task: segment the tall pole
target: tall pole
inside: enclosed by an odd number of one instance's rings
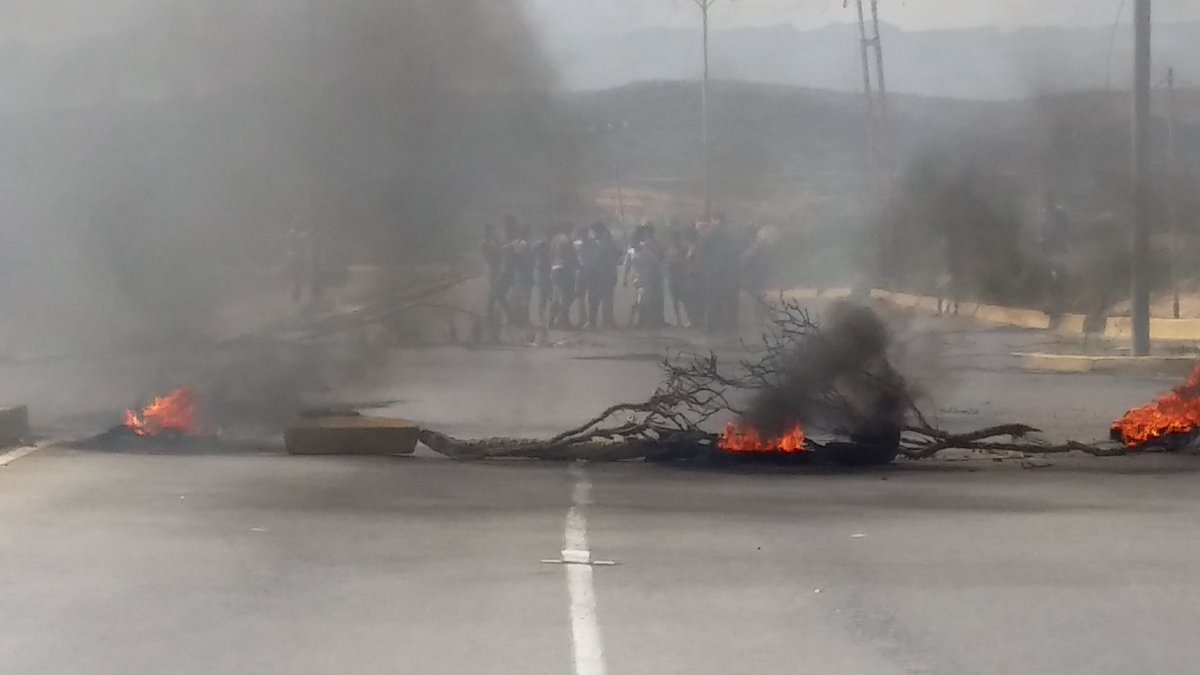
[[[1180,319],[1180,298],[1177,273],[1177,252],[1179,248],[1178,235],[1178,216],[1176,196],[1176,183],[1178,179],[1177,155],[1175,145],[1175,99],[1174,95],[1175,75],[1174,67],[1170,67],[1167,71],[1168,98],[1167,103],[1167,157],[1168,161],[1166,189],[1167,209],[1170,231],[1170,246],[1168,263],[1173,292],[1173,318]]]
[[[318,194],[321,184],[320,172],[322,153],[325,149],[320,146],[321,132],[321,101],[317,31],[318,20],[317,15],[317,0],[306,0],[305,5],[305,16],[306,26],[305,39],[307,43],[306,52],[308,94],[312,96],[308,114],[309,128],[308,151],[307,155],[309,183],[305,204],[307,211],[304,215],[310,228],[314,226],[316,221],[316,211],[319,206]]]
[[[1132,175],[1133,210],[1133,238],[1131,276],[1133,339],[1134,355],[1147,356],[1150,352],[1150,290],[1149,286],[1150,212],[1149,142],[1151,87],[1151,0],[1135,0],[1135,46],[1133,110]]]
[[[703,9],[703,74],[702,97],[702,124],[703,144],[705,221],[712,219],[711,183],[711,148],[709,132],[708,104],[709,86],[709,3],[705,1]]]
[[[694,0],[701,11],[703,26],[702,32],[703,48],[703,71],[701,104],[704,184],[704,216],[706,221],[711,220],[712,214],[711,181],[711,147],[709,127],[709,108],[708,103],[709,93],[709,10],[716,0]]]
[[[877,282],[884,287],[890,287],[892,259],[891,233],[886,230],[886,220],[882,215],[884,198],[890,188],[891,179],[889,161],[890,150],[888,141],[886,88],[878,16],[878,0],[871,0],[871,15],[873,26],[873,37],[868,35],[866,15],[864,9],[864,0],[855,0],[859,30],[860,54],[868,136],[870,188],[873,207],[878,210],[877,255]],[[871,75],[871,54],[873,50],[879,86],[878,93],[873,86]],[[876,107],[876,96],[880,97],[878,113]]]
[[[872,40],[876,59],[876,72],[879,89],[879,103],[880,115],[878,127],[883,185],[886,191],[890,187],[891,177],[891,145],[887,90],[884,63],[882,40],[880,30],[878,7],[878,0],[871,0],[871,10],[874,36]]]
[[[869,41],[867,37],[863,0],[856,0],[856,4],[859,28],[860,44],[860,51],[867,121],[869,134],[872,189],[877,191],[878,169],[877,165],[878,149],[874,105],[874,93],[871,78],[869,51]]]

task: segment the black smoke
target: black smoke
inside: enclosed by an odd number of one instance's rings
[[[770,385],[759,390],[752,399],[746,420],[770,437],[778,437],[798,423],[811,430],[823,430],[856,440],[873,443],[888,441],[894,446],[915,396],[905,379],[890,363],[888,353],[892,343],[892,335],[883,320],[870,308],[850,303],[839,303],[828,310],[819,329],[792,342],[773,364],[774,371]]]
[[[332,0],[193,3],[180,0],[95,1],[86,5],[93,27],[82,34],[49,17],[21,53],[20,68],[0,66],[0,81],[9,93],[0,109],[0,140],[9,150],[0,162],[0,193],[5,195],[6,217],[0,227],[0,311],[25,317],[0,329],[0,344],[14,351],[69,351],[127,344],[137,334],[143,343],[211,335],[222,303],[246,290],[231,283],[243,271],[280,265],[287,229],[297,222],[321,230],[346,261],[385,264],[451,255],[473,237],[482,216],[511,212],[549,217],[571,188],[573,154],[558,124],[553,96],[554,75],[518,3],[465,0]]]

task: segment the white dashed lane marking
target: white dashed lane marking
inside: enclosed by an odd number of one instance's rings
[[[591,484],[583,465],[577,464],[571,467],[571,474],[577,479],[573,491],[573,504],[567,515],[562,555],[569,591],[574,665],[576,675],[606,675],[606,667],[597,613],[592,561],[587,538],[586,506],[591,503]]]

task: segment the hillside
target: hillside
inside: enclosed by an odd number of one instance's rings
[[[969,164],[989,173],[1021,180],[1062,180],[1081,194],[1108,188],[1101,183],[1125,171],[1128,153],[1128,98],[1118,93],[1095,91],[1048,96],[1020,101],[987,102],[902,95],[890,97],[895,167],[901,173],[933,156]],[[863,175],[868,164],[862,97],[856,94],[729,81],[714,82],[711,103],[714,176],[720,185],[735,185],[767,179],[809,180],[821,176]],[[565,113],[574,132],[583,140],[581,157],[587,177],[644,181],[697,178],[702,156],[698,85],[693,82],[648,82],[596,92],[575,93],[564,96]],[[1200,89],[1178,93],[1178,149],[1186,163],[1200,160]],[[1155,157],[1165,162],[1165,118],[1155,119]],[[1161,97],[1156,103],[1160,115],[1164,107]]]
[[[895,91],[923,95],[997,100],[1028,97],[1039,93],[1126,87],[1131,77],[1132,48],[1131,29],[1121,26],[1115,36],[1109,27],[1033,28],[1010,31],[988,28],[909,32],[885,24],[883,31],[889,84]],[[813,30],[801,30],[789,25],[723,30],[715,25],[711,42],[711,62],[715,78],[854,92],[862,85],[856,26],[840,24]],[[609,88],[637,81],[695,79],[699,72],[699,36],[695,29],[649,28],[628,32],[599,29],[583,34],[559,33],[547,35],[548,51],[559,70],[562,86],[576,91]],[[1200,25],[1185,23],[1156,26],[1154,56],[1159,71],[1172,64],[1180,70],[1181,83],[1200,86]]]
[[[1028,100],[987,102],[900,95],[891,98],[895,178],[884,202],[871,201],[862,97],[854,94],[720,80],[714,84],[711,100],[715,205],[735,220],[777,224],[792,235],[788,258],[804,262],[786,267],[795,282],[849,281],[861,269],[873,269],[882,247],[904,262],[894,276],[909,288],[928,287],[940,274],[946,230],[959,231],[972,263],[971,297],[1030,302],[1039,297],[1037,234],[1045,199],[1052,198],[1070,213],[1080,245],[1090,260],[1079,306],[1101,305],[1124,289],[1123,261],[1128,229],[1129,101],[1124,94],[1100,91],[1050,95]],[[702,153],[698,85],[693,82],[654,82],[565,96],[565,114],[579,138],[581,173],[596,188],[607,188],[603,203],[614,209],[613,185],[624,186],[626,217],[685,222],[700,215]],[[1200,231],[1200,114],[1200,91],[1179,92],[1177,140],[1180,228],[1186,232]],[[1155,119],[1153,155],[1160,186],[1166,186],[1166,123],[1161,116]],[[1159,193],[1157,224],[1166,229],[1165,193]],[[882,219],[893,240],[879,241],[877,227]]]

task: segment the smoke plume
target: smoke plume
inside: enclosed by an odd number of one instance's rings
[[[295,223],[318,230],[345,261],[389,264],[453,251],[474,235],[479,213],[550,213],[570,186],[572,157],[557,124],[551,95],[553,75],[517,3],[464,0],[338,0],[192,3],[179,0],[103,0],[78,7],[94,20],[87,29],[61,20],[63,12],[32,8],[24,15],[26,35],[8,36],[22,49],[18,67],[0,67],[6,158],[0,161],[0,191],[5,195],[6,217],[0,228],[0,311],[26,317],[0,330],[0,352],[69,351],[126,345],[138,334],[151,341],[209,338],[224,300],[245,295],[243,272],[281,264],[284,234]]]
[[[747,416],[749,423],[769,436],[781,436],[797,422],[811,429],[823,429],[866,441],[884,440],[898,435],[914,396],[903,376],[893,368],[888,355],[892,337],[886,325],[873,310],[859,305],[843,303],[830,307],[819,331],[795,342],[777,365],[777,378],[773,385],[758,392],[752,400]]]

